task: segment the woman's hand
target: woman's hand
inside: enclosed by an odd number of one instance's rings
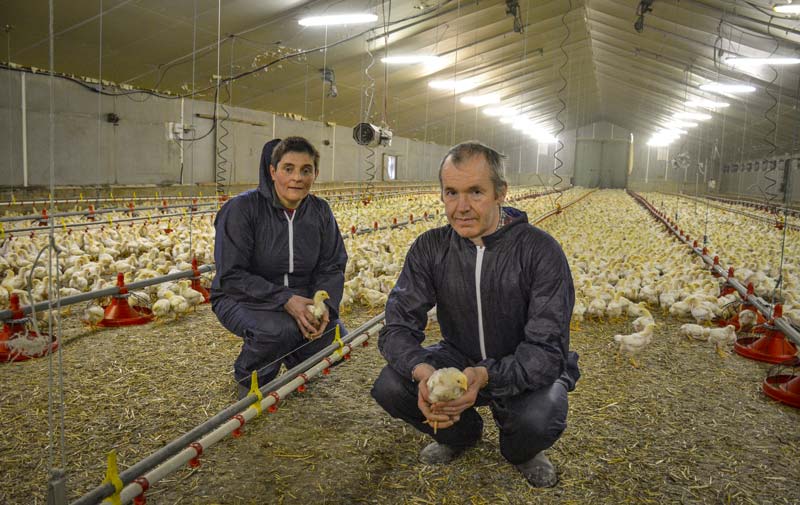
[[[288,314],[294,318],[302,335],[307,337],[316,333],[318,337],[321,332],[314,324],[314,318],[308,310],[307,305],[313,304],[313,300],[299,295],[294,295],[284,304],[284,309]]]
[[[330,317],[329,312],[326,305],[326,309],[319,323],[319,327],[312,333],[306,334],[306,338],[309,340],[314,340],[320,337],[328,325],[330,321]],[[315,319],[309,314],[310,318],[309,318],[312,322],[316,320]]]

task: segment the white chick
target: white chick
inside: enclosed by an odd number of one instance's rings
[[[636,332],[640,332],[644,330],[648,325],[655,323],[654,319],[650,313],[647,309],[642,308],[640,311],[643,314],[633,321],[633,327]]]
[[[741,329],[749,328],[756,324],[757,320],[757,315],[755,311],[748,309],[746,309],[739,312],[738,317],[739,324]]]
[[[162,318],[167,316],[171,311],[171,304],[169,299],[164,298],[156,301],[152,306],[152,311],[157,321]]]
[[[640,353],[645,347],[651,343],[652,339],[652,334],[655,323],[647,325],[641,332],[626,335],[620,334],[614,335],[614,341],[620,345],[617,354],[617,359],[623,351],[630,355],[630,363],[638,369],[638,365],[633,357]]]
[[[728,325],[723,328],[710,328],[705,330],[708,337],[708,342],[714,344],[718,355],[722,358],[726,358],[728,355],[723,349],[735,343],[737,337],[736,334],[734,325]]]
[[[684,324],[680,327],[681,334],[685,335],[688,339],[703,340],[703,341],[707,340],[706,332],[707,328],[697,324],[688,323]]]
[[[458,368],[449,367],[438,369],[427,379],[427,385],[429,393],[428,397],[431,403],[450,401],[460,397],[467,389],[467,377]]]
[[[90,304],[84,311],[81,317],[81,321],[82,321],[90,326],[93,331],[97,328],[98,323],[104,319],[105,312],[103,308],[98,305]]]
[[[426,382],[428,389],[428,398],[431,404],[439,402],[444,402],[456,399],[463,395],[468,389],[468,381],[466,375],[455,367],[436,369]],[[436,433],[438,428],[438,423],[434,420],[433,425],[434,433]]]

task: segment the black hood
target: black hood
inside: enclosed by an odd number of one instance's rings
[[[272,154],[274,149],[281,139],[274,139],[267,142],[263,147],[259,169],[259,184],[258,188],[260,193],[271,200],[273,197],[273,191],[274,185],[269,170]]]

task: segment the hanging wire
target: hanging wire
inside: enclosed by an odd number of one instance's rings
[[[3,29],[6,34],[7,44],[7,59],[8,63],[11,63],[11,32],[14,28],[10,25],[6,24]],[[11,174],[14,172],[13,167],[13,156],[14,150],[12,136],[9,132],[8,139],[9,169]],[[12,101],[12,73],[8,71],[8,103],[10,108]],[[11,180],[11,194],[14,195],[14,190],[13,177]]]
[[[369,60],[369,62],[364,70],[364,76],[367,82],[362,97],[362,122],[367,123],[371,123],[371,111],[374,100],[375,88],[375,80],[369,72],[375,62],[375,58],[370,49],[370,43],[367,39],[365,47]],[[365,166],[364,171],[365,176],[364,185],[360,187],[362,203],[366,205],[370,203],[373,197],[374,187],[374,181],[376,176],[375,153],[375,149],[369,146],[364,146],[367,152],[363,160]],[[360,218],[360,207],[358,207],[357,218]],[[384,18],[384,25],[387,23]],[[361,175],[359,172],[359,180]]]
[[[197,0],[193,0],[193,39],[192,80],[191,90],[195,91],[195,75],[196,59],[195,55],[197,24]],[[194,258],[193,237],[193,227],[194,207],[190,207],[189,224],[189,251]],[[190,184],[194,183],[195,144],[195,143],[191,143],[191,173]],[[195,98],[191,99],[191,120],[190,124],[193,124],[195,116]],[[180,182],[183,183],[183,164],[182,162]],[[185,145],[180,142],[180,147],[185,153]],[[181,130],[186,131],[185,125],[181,125]],[[190,131],[194,131],[193,127]]]
[[[60,313],[61,304],[59,270],[56,266],[56,280],[54,284],[53,261],[57,259],[57,247],[55,243],[55,219],[49,219],[49,242],[46,248],[48,252],[48,289],[51,294],[48,310],[49,338],[47,347],[48,361],[48,424],[50,437],[49,452],[49,468],[52,475],[55,468],[55,425],[53,407],[55,401],[59,401],[59,444],[61,469],[66,469],[65,414],[63,371],[62,346],[58,346],[57,354],[58,360],[58,400],[54,399],[55,394],[52,345],[53,341],[53,330],[55,326],[56,342],[62,341],[60,320],[53,321],[52,294],[55,294],[57,311]],[[49,0],[49,103],[49,148],[50,208],[54,208],[55,190],[55,129],[54,64],[54,1]],[[32,314],[32,320],[35,328],[36,322],[36,315]],[[32,279],[29,279],[28,288],[32,289]],[[33,267],[30,274],[32,276]]]
[[[457,83],[456,79],[457,75],[458,57],[460,26],[456,30],[454,58],[453,73],[453,82],[454,86],[453,95],[453,119],[451,137],[451,145],[455,145],[456,141],[457,111],[457,101],[455,88]],[[460,8],[461,0],[458,0],[457,5],[457,10],[456,19],[460,19]]]
[[[561,21],[566,30],[566,34],[560,43],[559,49],[564,56],[564,60],[558,70],[558,75],[562,81],[562,85],[557,92],[557,97],[558,101],[561,105],[555,116],[560,128],[556,131],[557,147],[554,153],[555,165],[552,172],[554,177],[558,180],[552,187],[557,188],[564,181],[558,171],[564,164],[559,155],[565,146],[560,136],[566,128],[565,124],[561,119],[561,114],[566,110],[567,106],[566,101],[562,98],[561,94],[567,87],[567,80],[563,74],[563,70],[567,65],[569,61],[569,53],[564,49],[564,45],[571,36],[571,32],[565,19],[572,9],[572,1],[568,0],[568,8],[562,16]],[[557,208],[560,204],[560,200],[562,196],[561,192],[558,192],[554,202]]]
[[[214,131],[217,126],[217,119],[219,116],[219,109],[220,105],[219,94],[221,83],[220,65],[221,51],[221,0],[218,0],[217,36],[216,71],[214,77],[215,83],[214,116],[212,127],[209,132]],[[215,143],[217,153],[217,157],[222,157],[223,161],[217,161],[215,179],[215,192],[218,197],[224,194],[225,171],[226,169],[224,157],[220,155],[227,149],[223,142],[224,149],[220,150],[218,145],[219,137]]]
[[[774,154],[777,148],[776,142],[777,136],[777,121],[779,118],[780,95],[782,94],[782,88],[779,82],[779,92],[778,97],[774,96],[771,90],[772,86],[780,75],[773,65],[769,65],[769,69],[773,72],[773,77],[769,83],[765,86],[765,91],[772,101],[771,106],[764,112],[764,118],[770,125],[769,129],[764,132],[763,141],[771,147],[766,155],[767,170],[765,170],[764,177],[770,183],[763,189],[758,185],[759,190],[766,199],[771,206],[777,195],[775,191],[777,184],[775,173],[777,169],[771,158]],[[778,39],[773,37],[775,46],[770,54],[770,58],[776,53],[780,46]],[[770,30],[773,19],[771,15],[767,27],[767,34],[771,36]],[[777,108],[775,118],[770,117],[770,112]]]

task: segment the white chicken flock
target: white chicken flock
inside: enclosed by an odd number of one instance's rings
[[[569,260],[576,292],[572,323],[575,331],[586,318],[605,320],[633,319],[633,328],[638,335],[657,321],[653,314],[668,314],[704,325],[723,315],[727,307],[738,307],[735,295],[719,298],[719,283],[710,275],[700,259],[689,255],[687,247],[668,237],[662,228],[633,199],[621,192],[604,190],[595,192],[557,217],[539,224],[560,242]],[[59,292],[62,297],[113,286],[117,272],[123,274],[126,284],[191,268],[192,256],[201,264],[213,262],[214,218],[209,214],[157,222],[154,215],[150,221],[113,224],[126,214],[111,214],[109,220],[88,230],[76,229],[69,234],[59,227],[56,240],[62,251],[51,270],[58,273]],[[355,303],[382,309],[401,269],[410,244],[423,231],[446,223],[437,193],[378,199],[366,206],[360,203],[332,203],[349,255],[342,304],[343,314]],[[781,232],[763,223],[748,222],[746,218],[710,208],[708,230],[711,250],[736,267],[736,277],[754,284],[757,293],[768,296],[775,287]],[[7,308],[10,294],[18,294],[23,304],[49,299],[47,254],[34,266],[35,255],[48,243],[44,232],[31,238],[20,233],[0,244],[0,308]],[[188,313],[204,300],[191,286],[188,280],[159,284],[145,290],[156,319],[162,321]],[[798,287],[798,259],[800,255],[800,234],[788,231],[784,263],[784,281],[780,295],[785,304],[784,315],[800,323],[800,293]],[[689,232],[697,234],[704,230],[705,207],[696,211],[693,201],[657,194],[647,194],[651,202],[679,210],[679,223]],[[526,212],[532,220],[553,208],[553,195],[510,203]],[[562,206],[588,191],[584,188],[574,188],[561,195]],[[351,234],[351,229],[373,228],[375,222],[386,229],[364,234]],[[96,325],[97,310],[89,308],[83,316],[87,324]],[[391,228],[393,220],[408,221],[415,220],[407,226]],[[214,272],[203,275],[203,284],[207,287]],[[510,200],[530,189],[512,190]],[[83,217],[67,218],[64,223],[79,222]],[[746,313],[741,323],[753,325]]]

